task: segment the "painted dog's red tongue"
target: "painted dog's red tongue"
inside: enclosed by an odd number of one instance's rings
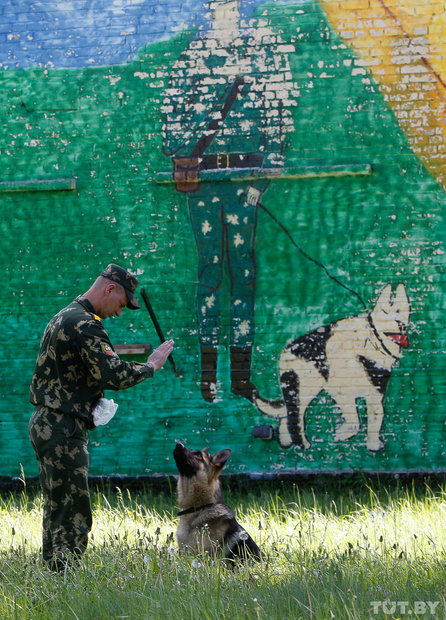
[[[387,332],[384,334],[396,342],[401,346],[405,348],[407,348],[409,343],[407,336],[405,334],[397,333],[389,333]]]

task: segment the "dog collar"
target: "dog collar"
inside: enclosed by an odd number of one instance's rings
[[[179,511],[176,516],[180,516],[200,511],[206,508],[208,508],[214,506],[218,504],[218,502],[216,503],[211,503],[207,504],[197,507],[191,507],[187,509]]]
[[[381,338],[377,329],[373,322],[372,318],[369,314],[367,317],[370,325],[377,339],[384,350],[385,352],[396,360],[398,359],[398,356],[394,355],[386,346]],[[400,344],[402,343],[397,343]]]

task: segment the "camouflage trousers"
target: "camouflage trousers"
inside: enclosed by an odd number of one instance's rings
[[[91,529],[92,517],[88,484],[89,454],[87,448],[89,438],[87,428],[81,420],[72,416],[61,414],[42,405],[35,409],[29,423],[29,435],[39,463],[39,478],[44,500],[43,515],[43,539],[42,548],[44,561],[59,569],[73,556],[79,556],[85,551],[88,541],[88,534]]]

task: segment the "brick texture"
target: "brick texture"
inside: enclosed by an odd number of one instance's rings
[[[53,314],[89,286],[105,265],[113,260],[134,271],[147,291],[166,337],[176,339],[174,358],[182,376],[176,377],[169,366],[136,388],[112,395],[120,407],[111,425],[91,432],[91,473],[142,475],[175,472],[172,454],[176,439],[191,447],[234,450],[227,471],[276,473],[289,470],[386,471],[445,470],[445,260],[446,54],[444,36],[446,10],[443,1],[366,0],[266,3],[217,0],[210,5],[190,1],[89,3],[74,0],[68,13],[63,3],[15,2],[0,8],[0,141],[1,263],[5,280],[0,341],[0,476],[36,475],[37,467],[27,435],[29,385],[43,329]],[[204,154],[210,157],[196,193],[177,192],[172,176],[174,156],[188,157],[213,120],[217,131]],[[105,324],[115,344],[157,343],[157,334],[144,307]],[[251,349],[250,377],[259,397],[254,402],[231,392],[231,349]],[[202,399],[200,349],[204,342],[218,350],[212,403]],[[244,78],[225,117],[224,103],[237,76]],[[275,432],[271,441],[254,437],[255,427],[269,424]],[[228,155],[262,156],[260,165],[226,159]]]

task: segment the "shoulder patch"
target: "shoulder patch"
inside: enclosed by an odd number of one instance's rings
[[[101,348],[103,352],[104,353],[108,355],[112,356],[116,355],[112,348],[109,344],[105,342],[101,342]]]
[[[94,314],[93,313],[94,318],[98,321],[101,322],[101,319],[98,315]]]

